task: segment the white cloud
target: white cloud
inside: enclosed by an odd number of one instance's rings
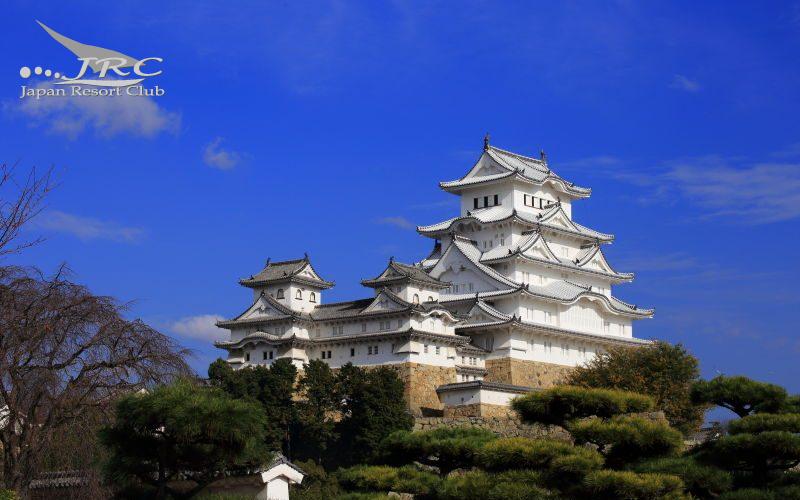
[[[123,226],[110,222],[88,217],[79,216],[54,210],[43,213],[34,220],[37,227],[50,231],[70,234],[84,241],[101,239],[124,243],[135,243],[141,240],[145,234],[144,229],[137,227]]]
[[[184,317],[172,323],[169,328],[172,332],[185,338],[211,341],[220,340],[224,337],[225,330],[221,329],[216,326],[216,322],[223,320],[223,317],[215,314],[200,315]]]
[[[22,99],[16,110],[28,118],[33,125],[43,127],[52,133],[65,136],[73,140],[89,129],[93,130],[96,135],[107,138],[122,134],[151,138],[163,132],[176,133],[180,127],[181,118],[179,114],[165,110],[152,98],[140,96],[129,96],[123,90],[122,95],[110,97],[90,96],[70,96],[56,96]],[[53,87],[48,84],[41,84],[36,87]]]
[[[702,158],[684,160],[668,164],[668,169],[655,180],[663,185],[671,186],[685,198],[707,209],[703,218],[735,217],[745,224],[760,224],[792,219],[800,217],[800,163],[760,163],[737,165],[723,158],[710,156]]]
[[[414,229],[417,227],[410,221],[402,216],[386,216],[388,217],[383,217],[377,220],[377,224],[391,225],[403,229]]]
[[[701,87],[699,83],[695,80],[690,79],[686,76],[678,74],[675,74],[670,84],[670,88],[681,90],[688,92],[694,93],[700,91]]]
[[[222,170],[226,170],[234,168],[242,159],[242,154],[232,150],[224,149],[220,147],[223,141],[223,137],[217,137],[203,148],[203,160],[206,165]]]

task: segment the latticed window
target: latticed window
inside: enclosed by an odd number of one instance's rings
[[[311,292],[309,296],[309,302],[316,303],[316,296],[315,292]]]
[[[276,298],[279,299],[284,299],[284,290],[282,289],[278,289],[276,293]]]

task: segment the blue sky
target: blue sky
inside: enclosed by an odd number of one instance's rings
[[[235,315],[247,305],[251,295],[235,281],[260,269],[266,259],[295,258],[307,251],[320,274],[338,284],[324,300],[346,300],[368,294],[357,281],[379,273],[389,256],[408,262],[426,255],[432,243],[412,229],[456,214],[456,197],[440,191],[436,182],[460,177],[478,156],[486,130],[496,146],[531,155],[545,148],[554,171],[595,191],[573,208],[577,221],[618,237],[606,254],[617,270],[637,272],[635,283],[616,287],[619,298],[657,309],[655,319],[637,323],[636,336],[684,343],[701,361],[704,375],[742,374],[782,384],[800,393],[800,339],[794,319],[800,302],[797,239],[800,226],[800,4],[789,2],[536,2],[230,2],[216,5],[187,2],[41,3],[10,1],[1,8],[0,161],[38,167],[55,166],[60,184],[30,232],[47,238],[16,260],[51,270],[64,261],[93,291],[131,302],[131,312],[198,350],[193,364],[201,373],[220,352],[210,346],[209,317]],[[34,23],[36,18],[71,38],[141,57],[163,56],[163,74],[148,81],[167,90],[163,97],[113,100],[72,99],[34,103],[20,101],[20,66],[76,69],[76,60]]]

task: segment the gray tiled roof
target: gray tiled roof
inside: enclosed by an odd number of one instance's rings
[[[541,160],[521,155],[492,146],[488,146],[484,153],[490,157],[497,164],[508,171],[484,176],[477,176],[459,179],[455,181],[441,182],[440,186],[446,190],[465,187],[515,176],[534,183],[540,184],[546,181],[551,181],[560,185],[565,192],[581,197],[586,197],[590,195],[591,189],[577,186],[565,180],[551,171],[545,162]]]
[[[444,233],[450,231],[453,225],[458,222],[474,220],[482,224],[489,224],[504,221],[512,218],[521,223],[535,228],[540,226],[551,230],[578,235],[590,240],[610,241],[614,239],[613,235],[599,232],[570,220],[573,227],[565,228],[549,223],[562,209],[560,204],[554,204],[551,208],[536,216],[532,214],[523,213],[501,205],[470,211],[469,215],[454,217],[436,224],[425,226],[418,226],[417,230],[422,234]]]
[[[429,275],[421,266],[405,264],[390,260],[388,266],[378,277],[360,281],[364,286],[375,287],[382,286],[393,283],[404,282],[411,281],[431,286],[435,288],[446,288],[451,284],[441,281]]]
[[[306,267],[311,266],[308,256],[303,257],[305,258],[292,260],[275,262],[268,262],[260,272],[245,279],[240,280],[240,283],[245,286],[253,286],[292,281],[303,282],[321,288],[331,288],[335,283],[320,279],[316,279],[307,277],[300,274]]]
[[[481,380],[476,380],[472,381],[446,384],[437,387],[435,392],[448,392],[458,390],[474,388],[484,389],[519,394],[525,394],[537,390],[535,388],[495,382],[489,382]]]

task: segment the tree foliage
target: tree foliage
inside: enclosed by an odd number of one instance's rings
[[[795,434],[800,434],[800,414],[771,414],[763,413],[748,416],[731,422],[728,429],[730,434],[739,434],[746,433],[757,434],[769,431],[783,431]]]
[[[601,418],[609,418],[613,416],[628,413],[649,411],[655,406],[651,397],[626,391],[606,389],[590,389],[572,386],[559,386],[542,391],[530,393],[513,400],[512,407],[524,421],[538,423],[559,425],[563,426],[571,420],[594,416]]]
[[[620,415],[607,420],[595,418],[586,419],[573,422],[568,427],[577,444],[591,443],[597,446],[601,453],[605,455],[608,466],[618,468],[638,460],[675,455],[683,447],[683,437],[681,433],[662,422],[657,422],[643,417]]]
[[[732,485],[732,475],[728,472],[715,467],[698,463],[693,457],[672,457],[656,459],[638,464],[635,468],[635,472],[646,473],[658,473],[667,474],[679,477],[694,498],[713,498],[731,489]]]
[[[602,470],[591,473],[584,479],[584,488],[589,497],[595,500],[616,500],[620,499],[633,500],[651,500],[655,499],[674,500],[690,499],[690,496],[684,493],[684,484],[677,476],[653,473],[636,473],[629,471]]]
[[[291,424],[296,421],[296,407],[293,399],[297,370],[288,359],[280,359],[272,363],[270,367],[261,366],[249,367],[247,369],[235,370],[224,360],[219,359],[210,365],[208,372],[210,384],[220,389],[237,399],[255,401],[261,405],[264,415],[265,432],[264,437],[266,446],[273,450],[283,450],[288,453]]]
[[[491,474],[478,470],[449,476],[443,480],[437,493],[437,498],[441,500],[459,500],[467,498],[479,498],[483,500],[539,500],[553,497],[552,493],[539,484],[539,477],[536,473],[529,471],[510,471],[498,474]]]
[[[729,409],[740,417],[744,417],[754,413],[777,413],[786,405],[788,395],[785,389],[777,385],[757,381],[741,376],[729,376],[720,375],[709,381],[699,381],[693,384],[691,391],[691,399],[697,404],[711,404]]]
[[[73,432],[88,434],[94,431],[99,418],[110,413],[109,401],[121,394],[153,385],[190,372],[183,358],[185,353],[171,339],[138,320],[126,320],[127,309],[112,298],[94,295],[85,287],[70,281],[63,267],[55,276],[47,277],[35,269],[1,267],[0,275],[0,397],[3,402],[5,423],[0,430],[3,458],[3,481],[7,487],[22,491],[38,471],[49,445],[57,441],[67,427]]]
[[[370,466],[360,465],[347,469],[340,470],[337,474],[340,485],[348,490],[371,492],[392,491],[411,494],[420,499],[433,498],[440,482],[439,478],[436,474],[422,471],[412,466],[406,466],[398,468],[386,466]]]
[[[616,389],[634,392],[651,396],[655,401],[657,408],[663,411],[670,424],[685,433],[695,431],[703,421],[704,405],[693,403],[689,396],[690,386],[699,379],[699,361],[680,344],[673,345],[665,342],[654,342],[650,347],[615,347],[597,355],[588,363],[573,370],[568,379],[568,384],[584,387]]]
[[[269,455],[263,446],[263,412],[258,404],[233,398],[216,389],[201,387],[188,380],[182,380],[172,385],[159,387],[151,392],[131,394],[123,397],[116,403],[116,418],[114,424],[102,430],[101,439],[110,452],[106,468],[110,479],[119,484],[129,482],[133,479],[156,488],[156,498],[166,498],[167,493],[177,498],[188,498],[198,493],[211,482],[219,478],[224,471],[238,466],[257,465],[268,460]],[[172,489],[167,482],[179,477],[188,478],[197,485],[185,492]]]
[[[404,431],[396,432],[388,436],[382,441],[378,451],[377,460],[394,465],[401,465],[418,462],[439,468],[441,474],[445,475],[455,469],[472,467],[475,462],[475,456],[485,443],[497,439],[494,434],[486,430],[474,428],[458,428],[452,429],[440,428],[435,430],[414,432]]]

